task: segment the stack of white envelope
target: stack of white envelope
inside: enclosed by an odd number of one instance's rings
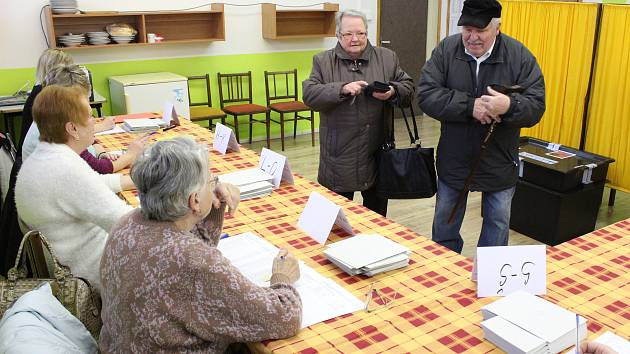
[[[580,316],[576,322],[576,314],[539,297],[523,291],[518,291],[481,308],[484,320],[481,324],[485,338],[503,350],[509,353],[525,353],[529,354],[542,353],[557,353],[564,350],[573,345],[579,340],[586,338],[586,318]]]
[[[166,127],[167,125],[163,120],[159,119],[125,119],[123,125],[123,129],[129,132],[147,132],[156,131],[163,127]]]
[[[230,183],[236,186],[240,189],[240,194],[241,200],[244,200],[269,195],[272,193],[273,185],[273,176],[258,168],[251,168],[253,169],[240,170],[233,172],[219,175],[219,181],[226,183]]]
[[[383,272],[404,267],[408,265],[409,261],[409,249],[379,234],[360,234],[330,245],[324,252],[324,253],[329,260],[350,275],[355,275],[362,274],[370,276]]]

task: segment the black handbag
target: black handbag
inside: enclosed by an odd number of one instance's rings
[[[410,128],[404,108],[401,109],[412,147],[403,149],[395,149],[394,122],[392,118],[391,128],[385,143],[377,153],[376,158],[378,171],[377,172],[376,190],[378,194],[389,199],[408,199],[429,198],[436,194],[437,188],[434,154],[434,148],[423,148],[419,139],[413,107],[410,108],[413,125],[413,135]]]

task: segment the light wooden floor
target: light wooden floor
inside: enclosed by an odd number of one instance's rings
[[[435,204],[435,197],[429,199],[413,200],[389,200],[388,217],[426,237],[430,238]],[[291,137],[285,139],[285,149],[284,154],[288,158],[292,171],[316,182],[319,159],[319,152],[318,137],[316,137],[316,145],[312,148],[310,134],[298,136],[295,140]],[[461,232],[464,242],[464,248],[462,254],[467,257],[473,257],[481,226],[482,220],[480,215],[481,193],[471,193],[468,199],[467,210]],[[598,216],[596,229],[630,217],[630,195],[618,191],[614,207],[607,207],[609,190],[606,187]],[[424,116],[418,120],[423,146],[432,147],[438,146],[440,124],[435,120]],[[516,245],[539,244],[539,242],[519,233],[511,230],[509,244]],[[398,142],[409,141],[403,122],[396,122],[396,136]],[[259,152],[264,145],[263,141],[243,145]],[[274,139],[272,143],[272,149],[281,153],[279,139]],[[361,193],[355,193],[355,201],[361,202]],[[292,127],[290,123],[286,125],[286,132],[292,132]],[[308,129],[305,124],[304,129]],[[399,147],[403,147],[399,142]],[[300,124],[299,129],[303,128]]]

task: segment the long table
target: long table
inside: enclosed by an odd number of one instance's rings
[[[241,202],[237,216],[225,218],[224,231],[232,235],[251,230],[278,247],[284,247],[322,274],[334,280],[360,299],[365,299],[372,285],[382,294],[382,298],[372,294],[374,303],[381,305],[389,299],[394,299],[392,303],[373,312],[360,311],[310,326],[291,338],[251,344],[256,351],[279,353],[356,352],[422,352],[457,353],[468,352],[491,353],[502,351],[483,338],[480,308],[497,298],[476,298],[476,283],[470,280],[472,261],[404,227],[332,192],[316,183],[295,174],[295,185],[282,184],[271,196]],[[587,318],[590,338],[610,329],[625,338],[630,337],[630,218],[555,247],[547,247],[548,270],[547,293],[545,298]],[[370,277],[348,275],[328,261],[322,253],[323,247],[295,226],[311,191],[317,191],[342,207],[355,232],[377,232],[411,249],[410,264],[405,268]],[[210,153],[211,169],[214,174],[258,166],[258,156],[255,152],[241,147],[241,152],[221,155],[214,151]],[[182,134],[192,136],[200,143],[212,144],[212,132],[184,120],[181,126],[158,135],[157,139],[168,139]],[[109,150],[123,149],[134,136],[125,133],[98,137],[99,142]],[[334,242],[350,236],[344,230],[334,228],[328,242]],[[125,192],[121,195],[135,207],[138,203],[135,192]]]

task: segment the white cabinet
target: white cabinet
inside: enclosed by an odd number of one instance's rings
[[[169,101],[173,103],[178,114],[190,120],[187,80],[186,77],[171,73],[165,72],[150,73],[120,76],[113,76],[109,78],[109,83],[113,115],[150,112],[162,112],[165,102]]]

